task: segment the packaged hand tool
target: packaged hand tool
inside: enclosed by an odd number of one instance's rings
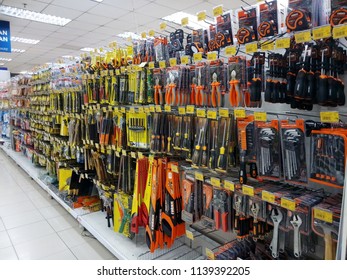
[[[229,165],[229,147],[232,131],[232,125],[233,119],[228,117],[224,117],[219,119],[220,126],[218,132],[218,145],[216,158],[217,158],[216,170],[222,172],[226,172]]]
[[[224,106],[224,97],[226,89],[226,82],[225,77],[226,79],[225,70],[226,70],[223,64],[220,60],[216,60],[218,61],[211,61],[208,68],[209,74],[209,78],[211,82],[210,85],[210,100],[209,105],[212,105],[212,107],[220,107]]]
[[[148,121],[148,117],[146,113],[138,112],[132,113],[128,112],[127,114],[126,112],[127,126],[127,136],[128,146],[133,148],[148,149],[149,147],[149,138]]]
[[[340,129],[337,128],[333,129],[329,129],[313,130],[311,134],[311,159],[310,164],[311,168],[310,181],[337,188],[342,188],[344,183],[345,174],[344,174],[347,151],[346,149],[347,133],[346,129]]]
[[[325,247],[324,258],[326,260],[334,260],[336,255],[335,248],[336,248],[334,243],[337,242],[338,236],[341,213],[342,198],[342,194],[337,194],[329,197],[323,200],[323,202],[313,207],[312,212],[312,228],[315,233],[320,236],[324,238]]]
[[[345,0],[331,0],[331,13],[329,18],[329,22],[331,26],[333,26],[346,23],[347,21],[347,1]]]
[[[203,29],[199,29],[197,30],[193,30],[191,36],[187,35],[187,43],[185,49],[185,54],[189,56],[193,57],[194,53],[196,53],[200,52],[204,54],[207,50],[207,41],[208,39]]]
[[[132,200],[130,195],[122,192],[118,192],[114,194],[114,231],[122,234],[127,237],[131,239],[134,237],[134,234],[130,232],[131,214],[131,210]]]
[[[195,103],[198,106],[206,106],[208,105],[207,88],[207,84],[206,79],[207,81],[207,75],[206,71],[207,67],[203,64],[200,64],[196,66],[195,71],[195,76],[197,80]]]
[[[263,52],[257,52],[253,54],[253,57],[251,62],[253,67],[253,76],[251,80],[250,78],[250,84],[249,88],[250,92],[250,97],[251,107],[260,107],[261,105],[261,93],[263,90],[264,73],[265,53]]]
[[[244,94],[244,89],[247,87],[246,82],[246,61],[245,57],[239,56],[235,56],[228,59],[227,75],[229,94],[229,102],[230,106],[235,107],[243,106],[247,105]]]
[[[277,0],[273,0],[275,1],[266,1],[266,2],[259,5],[260,13],[260,23],[257,29],[258,33],[259,39],[271,36],[274,36],[278,34],[278,23],[279,25],[278,16],[278,10]]]
[[[258,40],[257,27],[258,26],[257,21],[257,17],[256,8],[254,7],[250,7],[252,8],[246,9],[242,8],[242,9],[238,11],[238,20],[239,28],[236,35],[237,40],[239,44],[246,44]]]
[[[215,51],[225,47],[233,44],[232,28],[231,23],[231,15],[230,13],[226,13],[217,17],[216,18],[216,25],[210,25],[209,30],[209,35],[210,35],[208,43],[208,47],[209,51]]]
[[[286,17],[286,21],[287,31],[290,32],[295,31],[299,31],[309,29],[312,27],[312,0],[296,1],[298,0],[289,0],[288,7],[288,13]]]
[[[222,246],[218,248],[218,250],[215,254],[215,259],[220,260],[239,260],[237,259],[248,260],[257,259],[255,255],[256,253],[256,243],[251,239],[245,239],[241,240],[235,240]]]
[[[170,58],[174,58],[178,56],[179,52],[181,52],[184,48],[183,49],[184,32],[182,29],[178,29],[173,32],[170,33],[170,40],[168,43],[168,50],[169,56]]]
[[[252,222],[253,222],[253,218],[248,216],[247,210],[249,197],[239,192],[235,192],[233,196],[233,208],[235,212],[235,213],[233,221],[233,229],[236,234],[238,239],[243,239],[248,236],[253,229]]]
[[[297,119],[295,123],[290,123],[286,120],[282,120],[280,124],[281,138],[282,155],[282,159],[285,181],[297,184],[303,185],[307,184],[307,172],[306,159],[305,140],[305,136],[304,132],[305,126],[303,119]]]
[[[192,158],[192,162],[193,166],[200,167],[203,159],[203,156],[204,152],[207,159],[207,151],[206,135],[208,135],[209,120],[204,118],[198,118],[197,123],[195,140],[193,153]],[[202,150],[205,148],[206,150]]]
[[[208,223],[213,223],[214,215],[214,190],[212,186],[208,184],[205,183],[203,186],[203,194],[202,192],[203,198],[203,204],[202,215],[201,219]],[[218,213],[218,215],[224,216],[224,213],[220,212],[222,213]],[[218,202],[218,206],[222,206],[219,204]],[[221,207],[219,210],[223,211],[222,210]],[[228,207],[227,211],[229,209]],[[223,217],[222,220],[224,219]]]
[[[265,179],[268,178],[272,180],[280,180],[282,176],[281,151],[280,143],[279,124],[278,120],[273,120],[270,122],[255,122],[255,139],[257,139],[256,146],[257,152],[256,159],[257,157],[258,174],[261,179]]]
[[[231,205],[232,197],[231,192],[226,190],[217,188],[215,187],[213,190],[213,217],[215,224],[215,228],[218,230],[222,230],[223,232],[227,232],[232,228],[231,219]],[[207,189],[204,190],[207,191]]]
[[[195,186],[195,181],[193,175],[189,176],[186,171],[185,179],[182,181],[183,191],[183,195],[182,193],[183,199],[183,203],[182,218],[185,222],[189,224],[192,224],[197,221],[195,220],[196,216],[195,209],[195,191],[196,193]]]
[[[249,214],[253,219],[251,231],[252,239],[255,241],[259,240],[257,239],[263,240],[265,237],[267,225],[266,222],[267,217],[266,214],[266,202],[262,201],[260,196],[255,196],[253,197],[249,197],[248,204],[248,208],[247,210]]]

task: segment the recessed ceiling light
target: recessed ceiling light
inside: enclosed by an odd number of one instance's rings
[[[11,52],[18,53],[24,53],[25,51],[26,50],[20,49],[11,48]]]
[[[22,43],[29,44],[36,44],[40,42],[40,40],[29,39],[25,38],[17,37],[11,37],[11,41]]]
[[[133,39],[141,39],[141,36],[132,32],[125,32],[123,33],[117,35],[117,36],[122,38],[126,38],[124,39],[131,37]]]
[[[64,26],[72,20],[70,19],[64,18],[50,15],[36,12],[24,9],[20,9],[15,7],[0,5],[0,13],[9,16],[40,22],[54,25],[63,26]]]
[[[197,20],[197,16],[183,12],[179,12],[172,14],[162,18],[164,20],[175,23],[181,25],[181,21],[183,17],[184,18],[188,17],[188,24],[187,26],[194,29],[202,29],[200,28],[208,29],[210,24],[213,24],[213,22],[209,22],[199,21]]]
[[[4,58],[0,57],[0,61],[7,61],[8,62],[13,60],[10,58]]]
[[[89,52],[94,51],[94,48],[86,47],[79,49],[82,51]]]

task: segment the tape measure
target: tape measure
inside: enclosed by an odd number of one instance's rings
[[[306,12],[298,10],[293,10],[287,15],[286,20],[286,24],[288,31],[298,31],[308,29],[310,26],[311,20],[309,14]]]
[[[329,21],[331,26],[333,26],[345,23],[347,22],[347,9],[345,8],[340,8],[336,9],[331,13]]]
[[[236,35],[237,39],[239,44],[242,44],[249,43],[255,40],[255,35],[254,30],[248,27],[241,27],[238,31]]]

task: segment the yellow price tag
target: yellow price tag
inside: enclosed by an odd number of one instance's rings
[[[258,43],[256,42],[251,42],[253,43],[249,43],[245,45],[245,49],[246,53],[252,53],[257,52],[258,48]]]
[[[224,188],[228,190],[233,191],[235,190],[235,184],[233,182],[229,181],[224,181]]]
[[[197,19],[198,21],[202,21],[206,20],[206,11],[201,11],[197,13]]]
[[[331,35],[331,27],[330,25],[326,25],[324,26],[318,27],[313,29],[312,32],[312,36],[314,40],[317,40],[330,37]]]
[[[262,191],[262,200],[273,204],[275,203],[275,195],[267,191]]]
[[[160,105],[156,105],[155,107],[155,111],[158,112],[162,112],[162,109]]]
[[[275,45],[276,49],[283,49],[290,48],[290,38],[280,38],[275,41]]]
[[[229,117],[229,110],[226,108],[220,108],[219,111],[219,116],[222,117]]]
[[[177,173],[179,173],[179,170],[177,165],[172,165],[171,168],[172,172]]]
[[[189,22],[189,18],[187,17],[185,17],[181,19],[181,25],[183,26],[187,26]]]
[[[145,107],[144,110],[145,113],[150,113],[149,107]]]
[[[344,38],[342,37],[347,37],[347,24],[343,24],[345,25],[340,25],[334,26],[333,31],[333,38],[335,39]]]
[[[195,172],[195,179],[200,181],[204,181],[204,178],[203,173],[199,172]]]
[[[317,219],[330,223],[333,223],[333,213],[330,211],[317,208],[314,208],[314,218]]]
[[[190,230],[186,230],[186,237],[191,240],[194,240],[194,237],[193,232],[189,231]]]
[[[217,119],[217,111],[215,110],[208,110],[207,113],[207,118],[212,119]]]
[[[215,17],[219,16],[223,14],[223,5],[220,5],[213,8],[213,16]]]
[[[153,61],[151,62],[149,62],[149,69],[154,69],[155,67],[155,65]]]
[[[126,112],[126,108],[125,107],[121,107],[120,111],[121,109],[121,113],[125,113]]]
[[[234,114],[236,118],[244,118],[246,117],[246,113],[245,109],[241,108],[242,109],[236,109],[234,110]]]
[[[225,55],[228,56],[232,56],[236,55],[237,50],[235,46],[227,46],[225,49]]]
[[[281,207],[282,207],[291,211],[295,211],[296,207],[296,205],[295,201],[292,200],[287,198],[281,198]]]
[[[187,114],[195,114],[195,106],[193,105],[188,105],[187,104],[186,109]]]
[[[178,109],[179,115],[185,115],[186,113],[186,108],[184,107],[179,107]]]
[[[255,121],[259,121],[266,122],[267,120],[267,113],[265,112],[254,112],[254,119]]]
[[[200,52],[196,53],[194,53],[193,56],[194,61],[197,62],[202,60],[202,53]]]
[[[221,180],[220,179],[215,177],[211,177],[211,185],[216,187],[220,187],[221,185]]]
[[[197,116],[200,117],[204,117],[202,118],[206,117],[206,110],[201,108],[198,108],[197,111]]]
[[[150,37],[154,37],[155,35],[155,31],[153,30],[149,30],[149,32],[148,32]]]
[[[340,118],[339,117],[339,112],[335,111],[331,111],[333,112],[320,112],[320,118],[321,122],[326,123],[338,123]]]
[[[154,105],[150,105],[149,108],[149,112],[154,113],[155,111],[155,106]]]
[[[133,46],[127,46],[127,54],[131,56],[133,55]]]
[[[138,108],[138,112],[141,113],[145,112],[144,111],[144,106],[143,108],[142,106]]]
[[[166,61],[165,60],[161,60],[160,62],[159,60],[159,67],[162,69],[166,68]]]
[[[130,107],[129,112],[131,113],[135,113],[135,108],[134,107]]]
[[[303,43],[311,41],[311,31],[302,31],[304,32],[299,32],[294,35],[296,43]]]
[[[181,57],[181,64],[188,64],[189,62],[189,56],[185,56],[187,55]]]
[[[126,71],[126,67],[124,66],[122,66],[120,70],[122,72],[120,73],[125,73]]]
[[[170,58],[169,61],[171,67],[173,67],[177,65],[177,59],[175,58]]]
[[[207,55],[207,59],[210,61],[216,60],[217,58],[217,53],[215,52],[208,52]]]
[[[242,193],[249,196],[254,196],[254,188],[251,186],[243,185],[242,188]]]
[[[136,153],[135,152],[131,152],[131,157],[135,159],[137,158]]]
[[[171,106],[169,105],[164,105],[164,111],[167,112],[171,112]]]
[[[274,42],[265,42],[267,43],[262,43],[261,46],[261,50],[263,51],[267,51],[274,50],[275,45]]]
[[[146,32],[142,32],[141,35],[141,37],[142,39],[146,39],[147,35]]]
[[[205,253],[208,259],[211,260],[215,260],[215,256],[214,252],[210,249],[209,248],[205,248]]]
[[[159,28],[160,26],[160,30],[165,30],[167,26],[166,22],[161,22]]]
[[[128,155],[127,154],[126,150],[122,150],[122,155],[124,156]]]

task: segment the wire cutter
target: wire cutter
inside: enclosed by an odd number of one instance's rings
[[[174,76],[171,72],[169,75],[169,79],[168,79],[170,82],[167,89],[165,99],[165,101],[167,105],[171,105],[175,106],[176,104],[176,84],[174,82]]]
[[[230,88],[229,97],[230,105],[234,107],[235,107],[239,106],[240,100],[240,93],[239,80],[236,79],[236,72],[237,71],[233,70],[231,72],[231,79],[229,82]]]
[[[155,103],[157,105],[163,105],[163,100],[162,89],[161,91],[162,86],[159,83],[159,78],[157,77],[155,81],[155,83],[156,83],[154,87],[155,91],[154,93]]]
[[[206,97],[205,96],[204,87],[201,83],[201,68],[199,69],[198,80],[198,84],[196,88],[197,89],[196,94],[196,99],[195,97],[196,105],[203,106],[205,105],[205,101]]]
[[[220,81],[219,83],[217,79],[217,74],[215,73],[213,73],[212,78],[212,84],[211,82],[212,89],[211,94],[212,106],[215,107],[220,107],[222,102],[221,100],[222,100],[220,85]]]

